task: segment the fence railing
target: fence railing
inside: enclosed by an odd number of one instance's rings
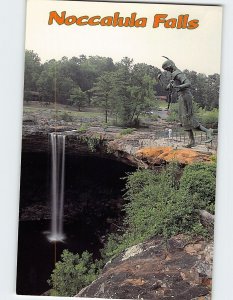
[[[178,128],[175,128],[170,131],[166,130],[168,129],[162,130],[155,130],[151,133],[143,137],[141,141],[141,147],[146,146],[150,147],[151,146],[174,146],[174,144],[180,145],[187,144],[188,144],[189,140],[188,134],[183,130]],[[217,150],[218,142],[218,136],[214,134],[212,142],[208,143],[205,143],[206,139],[207,141],[207,136],[205,132],[198,131],[194,131],[194,135],[195,139],[197,145],[205,145],[205,146],[214,150]]]

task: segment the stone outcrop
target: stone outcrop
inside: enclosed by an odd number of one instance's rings
[[[171,147],[146,147],[144,148],[139,150],[135,154],[137,158],[147,163],[147,164],[160,165],[168,162],[175,161],[179,162],[181,164],[188,164],[198,162],[210,162],[211,160],[210,155],[206,153],[202,153],[202,152],[191,149],[174,149]]]
[[[202,239],[190,240],[187,236],[179,235],[170,239],[166,242],[161,238],[153,238],[148,241],[129,248],[116,258],[107,263],[98,279],[88,286],[79,292],[78,297],[91,297],[117,299],[144,299],[191,300],[199,300],[210,299],[210,295],[212,275],[213,243],[208,243]]]
[[[202,161],[206,162],[210,161],[210,156],[216,152],[209,149],[203,145],[193,149],[187,149],[183,147],[181,141],[173,142],[172,146],[167,145],[171,142],[166,138],[160,138],[154,132],[147,129],[136,130],[129,134],[122,134],[122,129],[112,126],[105,128],[98,126],[89,128],[85,130],[69,125],[52,126],[32,125],[23,125],[22,151],[27,152],[50,152],[49,141],[49,134],[54,131],[58,132],[62,132],[66,134],[66,153],[89,156],[95,156],[120,161],[129,165],[146,168],[164,164],[173,160],[176,160],[182,164]]]

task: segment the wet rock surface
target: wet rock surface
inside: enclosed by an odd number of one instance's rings
[[[148,241],[134,246],[126,250],[119,256],[110,262],[107,263],[98,279],[90,285],[79,292],[78,297],[95,297],[115,299],[152,299],[199,300],[210,299],[210,293],[212,277],[211,278],[213,251],[213,244],[202,239],[190,240],[187,236],[179,235],[170,239],[166,242],[161,238],[153,238]]]

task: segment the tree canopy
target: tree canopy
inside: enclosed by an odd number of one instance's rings
[[[156,106],[156,96],[162,96],[166,95],[164,89],[157,80],[157,76],[161,72],[159,68],[145,63],[134,63],[131,58],[125,57],[119,62],[114,63],[111,57],[91,56],[80,55],[79,57],[66,58],[68,57],[63,57],[59,60],[52,59],[41,64],[40,57],[34,51],[26,50],[25,55],[25,100],[29,100],[31,91],[38,93],[40,100],[48,102],[56,102],[68,105],[75,105],[80,109],[85,106],[99,107],[105,114],[105,121],[107,122],[110,115],[120,120],[123,125],[133,125],[138,123],[140,115]],[[191,70],[184,70],[192,84],[192,92],[195,101],[203,108],[210,110],[214,108],[218,108],[220,78],[219,74],[207,75],[198,73]],[[165,80],[170,79],[165,74]]]

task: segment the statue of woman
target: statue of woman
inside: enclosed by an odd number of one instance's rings
[[[172,60],[168,59],[162,65],[163,69],[171,73],[172,78],[168,85],[167,84],[166,90],[174,89],[178,92],[179,115],[180,121],[184,129],[188,134],[190,142],[184,147],[190,148],[195,146],[195,140],[193,132],[193,129],[204,131],[207,135],[207,139],[205,143],[211,142],[213,138],[213,129],[207,129],[196,120],[194,115],[193,108],[193,97],[190,90],[191,84],[186,75],[177,68]]]

